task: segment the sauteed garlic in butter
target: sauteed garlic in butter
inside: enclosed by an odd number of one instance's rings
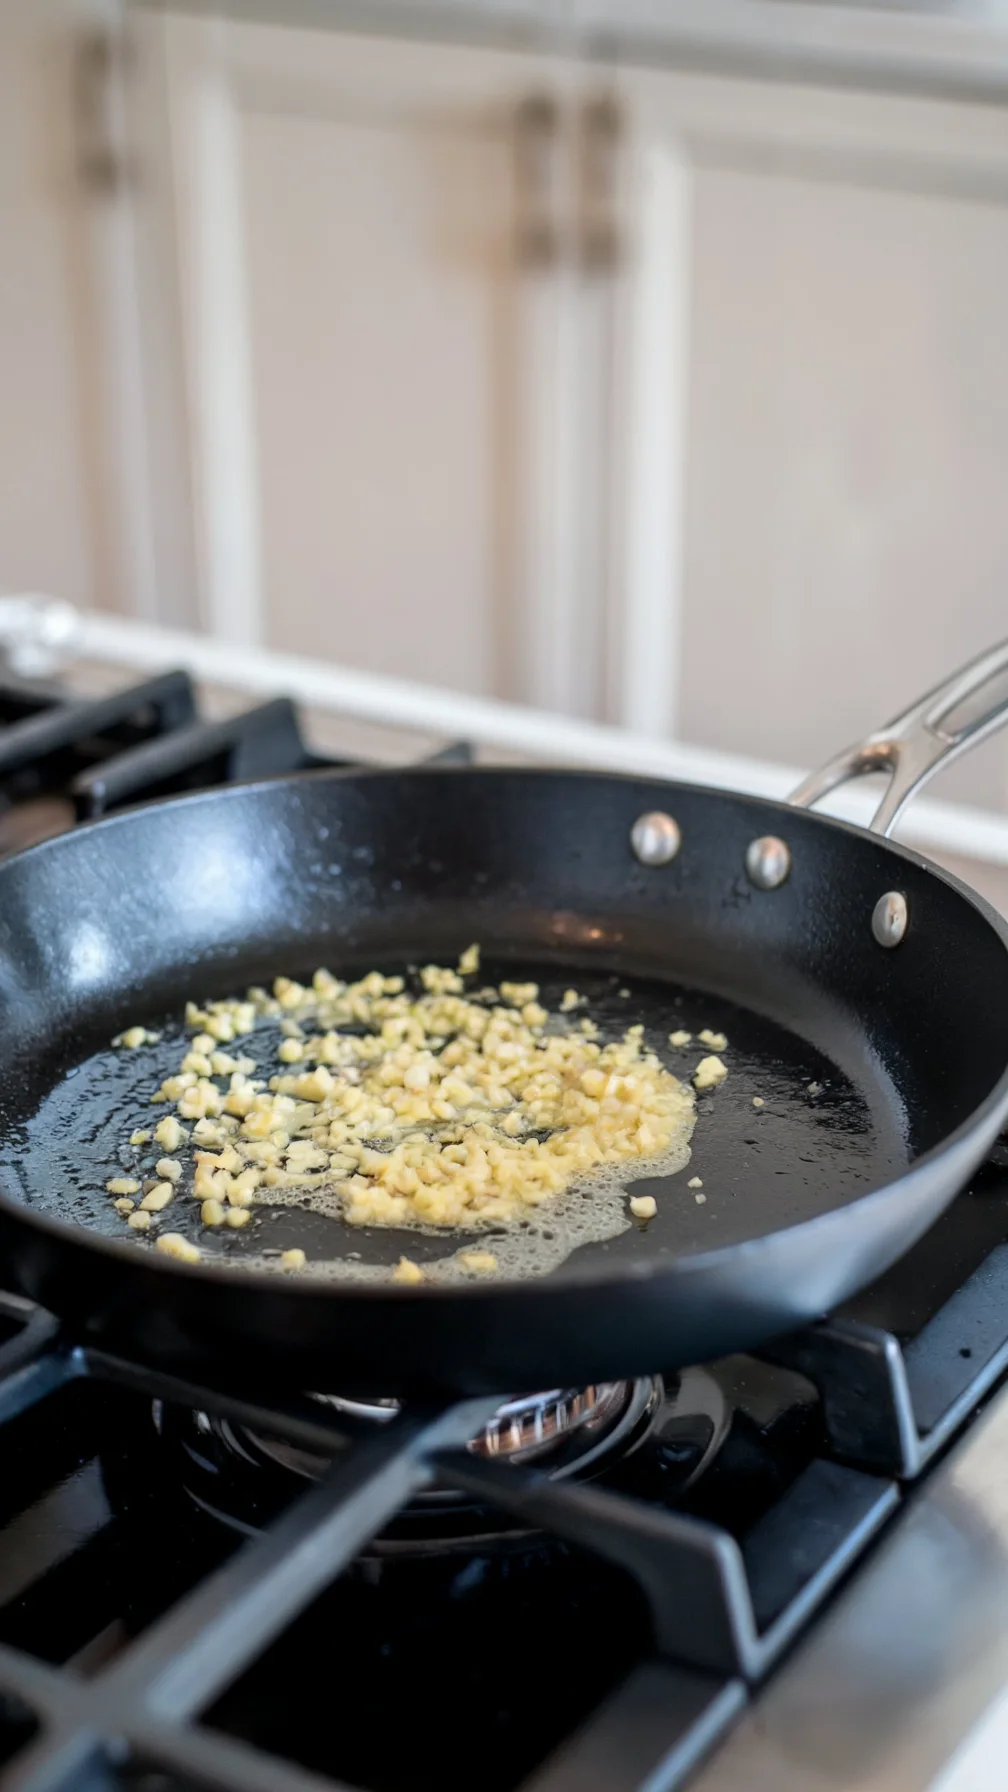
[[[428,964],[409,988],[405,978],[375,971],[349,984],[319,969],[308,986],[283,977],[242,997],[186,1006],[190,1037],[178,1070],[150,1093],[160,1116],[130,1136],[130,1146],[158,1151],[153,1178],[111,1176],[105,1187],[126,1227],[149,1235],[169,1254],[190,1259],[192,1248],[171,1224],[182,1202],[196,1201],[203,1228],[245,1228],[259,1205],[306,1204],[355,1226],[505,1234],[545,1204],[609,1171],[631,1176],[659,1157],[665,1172],[685,1165],[695,1118],[694,1091],[644,1045],[642,1026],[630,1026],[617,1041],[603,1042],[577,991],[567,990],[554,1014],[542,1006],[536,982],[477,987],[479,949],[472,945],[453,969]],[[494,1273],[496,1237],[459,1254],[459,1267],[472,1276]],[[149,1036],[138,1026],[119,1034],[113,1044],[126,1051],[140,1049]],[[698,1087],[711,1086],[725,1068],[709,1056],[697,1068]],[[400,1282],[423,1280],[423,1272],[405,1256],[391,1275]],[[651,1196],[628,1203],[637,1218],[651,1217]],[[302,1268],[305,1256],[298,1250],[284,1267]],[[262,1049],[271,1027],[270,1062]]]

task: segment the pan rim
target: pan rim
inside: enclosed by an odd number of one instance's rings
[[[913,1161],[905,1172],[849,1202],[754,1237],[692,1253],[579,1269],[574,1261],[564,1262],[563,1275],[438,1284],[340,1283],[308,1273],[289,1275],[208,1263],[189,1264],[132,1241],[109,1237],[32,1207],[6,1191],[6,1175],[0,1170],[0,1209],[18,1223],[86,1254],[93,1252],[106,1261],[182,1278],[193,1286],[212,1286],[271,1297],[373,1304],[379,1300],[486,1305],[520,1291],[530,1300],[555,1299],[559,1293],[623,1284],[674,1285],[686,1276],[708,1276],[730,1259],[779,1248],[783,1239],[829,1230],[842,1215],[884,1205],[907,1192],[970,1139],[986,1133],[993,1118],[1008,1119],[1008,1059],[1001,1074],[985,1099],[950,1133]],[[444,778],[449,780],[502,777],[636,785],[655,793],[679,793],[746,804],[770,818],[795,820],[873,844],[881,853],[943,883],[991,929],[1008,957],[1008,919],[960,878],[915,849],[842,819],[737,789],[579,766],[465,765],[419,763],[405,766],[325,766],[141,801],[106,815],[85,820],[69,831],[32,845],[6,862],[13,867],[28,857],[68,849],[70,842],[127,824],[150,811],[220,803],[270,789],[305,783]]]

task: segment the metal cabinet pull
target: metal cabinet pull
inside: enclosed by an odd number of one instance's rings
[[[82,33],[76,41],[73,70],[73,103],[76,138],[78,176],[84,190],[99,195],[116,194],[129,178],[130,170],[119,139],[120,133],[116,127],[114,88],[117,73],[126,53],[123,40],[107,30],[96,29]]]
[[[515,222],[515,254],[519,267],[548,267],[559,259],[561,234],[559,219],[560,210],[558,148],[560,116],[556,101],[550,95],[533,95],[519,104],[514,115]]]

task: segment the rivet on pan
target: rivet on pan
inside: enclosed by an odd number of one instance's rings
[[[745,860],[746,871],[752,883],[760,889],[769,890],[779,887],[788,877],[791,867],[791,853],[786,843],[778,837],[768,835],[753,840],[747,848]]]
[[[899,945],[905,936],[909,915],[906,897],[900,891],[890,891],[879,898],[873,910],[871,926],[873,935],[877,943],[884,948],[890,949]]]
[[[643,814],[636,819],[631,831],[631,844],[635,855],[642,864],[653,867],[661,866],[671,861],[679,851],[681,843],[681,833],[678,825],[673,818],[664,812],[655,811]]]

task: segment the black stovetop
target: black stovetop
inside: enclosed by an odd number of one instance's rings
[[[302,1792],[351,1785],[373,1792],[574,1792],[676,1787],[887,1524],[932,1459],[973,1414],[1008,1365],[1008,1157],[1002,1147],[904,1262],[839,1314],[761,1355],[653,1377],[627,1393],[633,1419],[585,1470],[560,1477],[549,1453],[524,1466],[465,1451],[484,1410],[409,1406],[383,1425],[206,1364],[178,1375],[96,1351],[11,1295],[0,1299],[0,1785],[23,1791],[212,1788],[243,1792]],[[0,685],[0,849],[124,802],[179,788],[315,765],[289,704],[269,705],[225,725],[200,722],[187,679],[172,673],[95,706],[42,686]],[[317,1482],[279,1466],[256,1437],[333,1461]]]

